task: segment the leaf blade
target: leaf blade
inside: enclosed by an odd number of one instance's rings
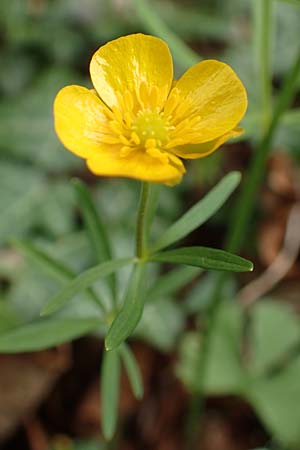
[[[87,288],[99,279],[106,276],[119,269],[134,262],[134,258],[122,258],[105,262],[83,272],[69,283],[66,287],[52,298],[42,309],[41,314],[43,316],[51,314],[62,308],[65,304],[70,299],[79,292]]]
[[[131,384],[132,390],[134,394],[137,399],[142,399],[144,391],[142,379],[140,370],[136,361],[134,354],[131,350],[129,346],[124,343],[120,348],[120,352],[124,365],[126,369],[129,380]]]
[[[186,264],[208,270],[216,270],[238,272],[247,272],[253,270],[253,265],[250,261],[225,251],[206,247],[194,246],[196,247],[184,247],[177,249],[158,253],[150,256],[148,260],[159,262],[164,262],[178,264]]]
[[[43,269],[53,278],[60,282],[64,282],[71,279],[75,276],[75,273],[64,264],[57,260],[53,258],[45,252],[34,245],[30,242],[23,240],[15,240],[11,242],[15,248],[23,254],[23,256],[33,261],[37,265]]]
[[[56,280],[60,283],[64,283],[73,279],[76,277],[76,273],[63,263],[60,261],[54,258],[33,244],[32,243],[20,240],[14,240],[13,245],[27,258],[33,261],[37,265],[39,269],[42,268],[48,275]],[[106,310],[103,303],[91,288],[87,288],[86,293],[92,301],[98,305],[101,309],[104,314]]]
[[[222,207],[225,202],[240,182],[241,176],[239,172],[232,172],[227,175],[202,199],[191,208],[169,228],[164,232],[154,245],[151,251],[155,252],[167,247],[186,236],[204,223]]]
[[[91,245],[92,251],[94,252],[97,262],[101,263],[102,262],[113,258],[111,245],[104,225],[101,220],[87,187],[80,179],[74,179],[72,181],[80,208]],[[108,281],[113,297],[116,298],[116,278],[114,274],[112,274],[108,277]]]
[[[105,346],[108,351],[116,348],[128,337],[129,337],[136,327],[142,315],[144,304],[142,292],[142,283],[144,278],[145,266],[144,264],[139,264],[134,267],[128,286],[123,306],[114,320],[109,330],[105,340]]]
[[[97,328],[101,323],[100,319],[90,318],[81,319],[79,318],[57,318],[38,319],[40,320],[20,326],[5,333],[0,335],[0,352],[7,353],[11,353],[35,351],[41,350],[58,345],[83,335]]]
[[[102,364],[100,381],[101,389],[102,421],[102,428],[105,439],[111,440],[114,434],[117,425],[118,405],[120,381],[120,360],[118,350],[113,350],[104,353]]]

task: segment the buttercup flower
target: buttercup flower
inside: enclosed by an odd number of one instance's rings
[[[181,159],[201,158],[210,154],[231,137],[239,135],[242,131],[237,125],[244,115],[247,107],[247,96],[244,86],[233,70],[227,64],[214,60],[207,60],[199,63],[192,67],[177,81],[173,81],[173,67],[171,55],[168,47],[161,39],[141,34],[134,34],[114,40],[99,48],[93,56],[90,65],[90,73],[94,88],[90,90],[84,87],[74,85],[65,87],[57,95],[54,106],[55,124],[56,131],[63,144],[72,152],[86,160],[88,168],[96,175],[109,176],[121,176],[174,185],[180,181],[185,170]]]

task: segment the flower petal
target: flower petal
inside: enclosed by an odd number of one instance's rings
[[[143,151],[139,151],[125,157],[121,157],[119,152],[111,150],[103,150],[101,154],[92,158],[87,161],[88,168],[96,175],[109,176],[120,176],[138,179],[150,182],[164,183],[170,185],[175,185],[180,181],[185,170],[181,161],[177,158],[173,156],[169,163],[162,163],[159,159],[152,157]]]
[[[189,143],[193,144],[207,142],[215,139],[227,133],[235,127],[245,114],[247,107],[247,93],[242,83],[236,74],[227,64],[213,60],[206,60],[190,68],[178,81],[175,88],[171,92],[166,104],[165,109],[167,113],[172,114],[173,120],[172,125],[175,127],[172,138],[175,142],[182,144]]]
[[[172,58],[168,47],[161,39],[151,36],[140,34],[134,34],[128,36],[122,37],[112,41],[101,47],[96,51],[92,58],[90,66],[90,72],[93,84],[102,100],[111,108],[116,107],[121,107],[122,98],[128,92],[132,95],[135,103],[140,94],[141,87],[146,86],[150,94],[152,88],[159,92],[155,96],[157,105],[160,109],[164,104],[171,87],[173,76],[173,69]]]
[[[105,126],[107,119],[105,113],[105,109],[107,109],[94,90],[90,90],[80,86],[72,85],[60,90],[56,97],[54,104],[54,109],[55,129],[58,136],[66,148],[77,155],[83,158],[89,158],[98,153]]]
[[[191,144],[176,148],[172,151],[178,156],[185,159],[196,159],[205,157],[209,155],[219,148],[223,144],[228,140],[232,138],[236,137],[242,134],[244,130],[241,128],[237,128],[220,137],[210,141],[200,144]]]

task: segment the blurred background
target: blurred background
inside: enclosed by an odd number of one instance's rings
[[[131,33],[142,32],[159,36],[166,40],[173,54],[176,77],[201,58],[217,58],[231,65],[246,85],[249,98],[249,108],[243,123],[245,134],[206,159],[191,162],[183,183],[174,189],[163,187],[154,232],[158,233],[198,200],[227,172],[238,169],[245,174],[265,127],[261,105],[259,39],[265,38],[255,31],[260,23],[258,0],[0,0],[0,329],[1,333],[38,317],[41,307],[57,289],[57,283],[23,258],[13,245],[15,239],[25,238],[37,244],[78,272],[94,264],[70,180],[77,176],[88,184],[104,221],[113,237],[114,251],[117,256],[129,254],[132,250],[135,214],[138,197],[138,183],[121,179],[101,180],[88,173],[83,161],[65,150],[54,133],[52,111],[53,100],[58,90],[69,83],[91,87],[88,70],[89,62],[95,50],[109,40]],[[244,284],[250,288],[240,295],[239,302],[230,302],[220,320],[206,388],[208,399],[199,448],[203,450],[247,450],[264,447],[269,450],[300,449],[300,362],[299,355],[300,331],[298,314],[300,285],[299,235],[300,79],[298,74],[298,89],[290,109],[284,114],[274,137],[263,184],[258,195],[243,253],[255,262],[256,270],[253,275],[229,280],[226,292],[231,300]],[[181,287],[146,305],[144,317],[133,341],[133,348],[141,369],[145,386],[145,398],[139,403],[133,397],[126,377],[121,378],[120,427],[115,443],[107,445],[101,438],[99,420],[98,372],[102,350],[98,338],[88,337],[46,351],[11,355],[6,352],[0,355],[0,448],[4,450],[91,450],[113,448],[122,450],[139,449],[174,450],[184,448],[184,418],[193,389],[191,379],[198,347],[195,331],[214,285],[214,275],[200,276],[198,271],[187,271]],[[274,1],[271,10],[270,42],[271,80],[275,100],[299,50],[300,34],[300,5],[298,0]],[[211,221],[190,236],[186,243],[223,248],[234,196]],[[237,362],[245,332],[239,304],[251,304],[252,333]],[[271,274],[251,286],[274,261],[284,245],[285,237],[293,249]],[[84,304],[79,298],[63,314],[81,319],[92,312],[92,306]],[[245,363],[251,374],[251,381],[246,390],[246,376],[240,381]]]

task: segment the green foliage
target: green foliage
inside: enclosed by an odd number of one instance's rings
[[[253,325],[252,326],[252,340],[254,349],[252,358],[251,369],[256,374],[261,374],[272,368],[273,364],[280,360],[280,356],[286,353],[298,343],[300,337],[298,320],[289,306],[283,307],[281,303],[273,302],[272,305],[266,302],[262,302],[257,304],[252,314]]]
[[[77,167],[81,163],[77,159],[68,152],[64,151],[55,134],[52,123],[53,121],[53,100],[58,90],[63,86],[68,83],[70,79],[76,80],[76,76],[72,76],[73,72],[63,70],[59,68],[53,68],[46,73],[41,75],[41,77],[29,90],[25,91],[23,95],[14,99],[8,99],[0,104],[0,113],[2,125],[0,131],[0,148],[3,154],[9,153],[9,157],[13,156],[24,162],[29,162],[34,166],[47,171],[62,172],[67,169]]]
[[[96,261],[100,263],[104,261],[112,259],[112,250],[105,226],[101,220],[87,188],[83,182],[78,179],[73,181],[73,182],[77,196],[79,206],[84,218],[86,228],[90,241],[92,249],[94,252]],[[116,298],[117,293],[116,290],[116,278],[113,272],[108,278],[113,297]]]
[[[205,313],[205,311],[211,303],[212,299],[214,295],[217,278],[217,273],[210,272],[201,277],[199,281],[192,286],[185,296],[183,306],[187,314],[198,314],[201,312]],[[236,285],[233,277],[225,279],[227,280],[223,289],[223,295],[227,298],[234,298],[236,294]]]
[[[143,315],[136,329],[135,335],[139,338],[147,342],[161,351],[166,352],[170,351],[175,348],[178,339],[184,328],[185,324],[184,320],[185,316],[180,306],[170,299],[166,298],[160,298],[153,302],[146,303],[145,306]]]
[[[72,299],[72,297],[76,295],[83,290],[89,287],[101,278],[109,275],[119,269],[134,262],[133,258],[124,258],[122,259],[118,259],[105,262],[91,268],[80,274],[72,281],[60,292],[51,299],[43,308],[41,312],[41,316],[52,314],[62,308],[65,304],[67,302]]]
[[[209,270],[216,270],[236,272],[245,272],[253,270],[253,264],[245,259],[224,251],[205,247],[194,246],[196,247],[184,247],[177,249],[158,253],[150,256],[150,260],[160,262],[167,262],[175,264],[185,264]]]
[[[120,354],[127,372],[131,385],[134,394],[137,399],[141,399],[143,396],[143,392],[144,392],[142,380],[140,370],[138,366],[133,353],[130,349],[131,348],[124,343],[120,348]]]
[[[254,380],[250,386],[246,395],[265,425],[278,440],[290,448],[295,450],[299,448],[300,438],[299,426],[300,414],[300,389],[299,385],[300,367],[300,362],[298,358],[293,361],[283,370],[274,376],[262,378]]]
[[[223,205],[237,185],[240,177],[236,172],[230,173],[178,220],[179,212],[187,209],[192,192],[197,197],[207,186],[208,173],[219,174],[226,159],[221,152],[208,159],[208,166],[199,160],[200,169],[185,183],[174,189],[162,188],[158,203],[158,186],[153,190],[147,217],[148,229],[153,220],[152,235],[154,243],[149,260],[159,263],[190,264],[163,274],[159,264],[148,264],[147,276],[151,281],[147,287],[139,265],[135,265],[132,278],[128,274],[134,259],[117,259],[132,252],[133,216],[127,212],[134,210],[137,202],[136,183],[116,180],[103,183],[87,177],[83,162],[64,150],[53,130],[52,106],[55,94],[62,86],[72,83],[88,84],[85,78],[91,53],[102,43],[117,36],[140,30],[152,32],[165,38],[174,52],[176,77],[181,74],[181,69],[203,57],[217,57],[231,64],[246,84],[249,97],[249,108],[243,124],[246,133],[239,140],[249,140],[254,147],[260,138],[265,112],[261,107],[260,68],[252,58],[252,25],[248,0],[190,2],[183,8],[180,2],[136,0],[127,8],[100,0],[35,2],[2,0],[0,22],[3,37],[0,50],[0,207],[1,211],[0,238],[1,249],[0,352],[34,351],[50,347],[89,333],[104,337],[111,324],[106,340],[107,347],[119,349],[104,353],[102,372],[102,414],[104,434],[108,440],[116,428],[121,360],[128,375],[134,394],[140,399],[143,391],[139,369],[133,353],[124,341],[131,334],[164,352],[175,351],[180,340],[180,359],[176,372],[192,392],[200,392],[195,374],[201,344],[194,331],[185,333],[187,315],[194,317],[204,326],[208,308],[212,305],[217,279],[215,273],[205,274],[198,282],[193,282],[203,270],[247,271],[252,269],[251,262],[219,250],[195,247],[157,252],[183,239],[212,217]],[[223,305],[216,317],[204,386],[206,394],[235,394],[243,397],[250,403],[270,433],[287,448],[296,449],[300,446],[299,335],[298,319],[288,307],[272,301],[258,303],[250,314],[250,333],[247,337],[247,355],[241,351],[244,340],[244,317],[239,307],[230,301],[235,295],[235,283],[227,277]],[[281,97],[280,88],[283,78],[289,71],[299,47],[298,39],[300,18],[299,0],[273,0],[272,24],[272,73],[275,89],[269,105]],[[262,150],[281,149],[299,158],[299,111],[297,100],[291,109],[284,111],[300,84],[297,66],[288,100],[279,111],[280,119],[273,125],[272,138],[252,152],[260,158]],[[70,448],[78,450],[106,448],[105,444],[87,442],[75,443]],[[68,180],[75,175],[87,179],[88,187],[80,180],[75,181],[75,196]],[[250,206],[243,200],[236,209],[236,221],[242,223],[241,210]],[[192,286],[179,298],[178,291],[191,282]],[[85,235],[78,220],[78,210],[84,221]],[[51,313],[51,317],[39,318],[40,310]],[[250,246],[255,247],[255,239],[251,236]],[[227,225],[228,209],[223,213]],[[14,249],[6,247],[14,240]],[[124,291],[123,302],[117,300]],[[252,187],[261,184],[256,180]]]
[[[76,277],[76,274],[68,267],[60,261],[55,259],[46,253],[29,242],[15,241],[14,246],[26,257],[33,261],[40,269],[45,270],[45,272],[49,274],[49,276],[61,282],[65,282],[71,280]],[[99,305],[104,312],[105,310],[100,299],[95,295],[94,291],[90,288],[87,288],[87,293],[91,299]]]
[[[1,212],[0,235],[0,243],[3,244],[13,237],[24,234],[37,219],[38,213],[38,209],[44,199],[44,180],[43,176],[33,169],[20,166],[5,162],[1,162],[0,169],[0,196]],[[22,178],[22,184],[18,181]]]
[[[232,302],[226,301],[217,318],[208,363],[205,382],[205,392],[219,395],[228,393],[239,394],[243,383],[243,368],[241,367],[239,354],[242,328],[241,312]],[[194,377],[195,372],[194,368],[198,363],[200,346],[198,337],[196,332],[190,332],[185,336],[180,348],[180,359],[177,368],[177,374],[189,388],[194,391],[198,391],[198,384]]]
[[[0,301],[0,336],[12,328],[14,328],[20,325],[20,322],[17,316],[14,312],[10,306],[5,300],[1,298]]]
[[[26,257],[34,263],[35,263],[38,268],[43,270],[51,276],[58,280],[60,282],[64,282],[72,279],[75,275],[73,271],[62,263],[49,255],[29,242],[15,240],[13,243],[14,247],[22,253]]]
[[[26,259],[25,261],[11,250],[11,264],[3,268],[5,278],[10,283],[7,289],[4,291],[5,299],[19,319],[21,323],[30,322],[38,317],[41,309],[46,302],[57,290],[63,284],[68,282],[65,271],[67,271],[67,276],[74,275],[84,269],[89,261],[88,244],[84,236],[79,233],[66,236],[54,244],[44,240],[40,240],[36,246],[26,241],[21,241],[15,242]],[[95,310],[95,301],[91,302],[91,297],[85,293],[79,294],[72,304],[72,310],[64,307],[63,314],[71,314],[72,317],[78,317],[84,318],[93,317],[95,313],[99,314],[98,308]],[[60,271],[63,266],[64,270]],[[99,286],[96,286],[98,291]]]
[[[184,266],[179,268],[171,270],[166,274],[160,276],[150,288],[147,293],[146,301],[156,301],[160,298],[168,296],[175,294],[182,288],[195,278],[201,271],[197,268],[189,266]]]
[[[239,184],[241,176],[238,172],[232,172],[226,176],[202,199],[197,203],[188,211],[163,234],[153,246],[152,251],[157,251],[169,246],[186,236],[204,223],[219,210]]]
[[[122,307],[120,311],[114,320],[109,330],[105,340],[105,346],[106,350],[112,350],[119,346],[126,338],[130,336],[136,327],[142,315],[144,303],[144,285],[145,265],[140,263],[134,267],[132,273],[127,289]]]
[[[120,358],[118,350],[112,350],[104,353],[101,370],[101,412],[102,428],[104,436],[107,440],[111,440],[116,428],[118,411],[119,391],[120,369]]]
[[[31,323],[19,326],[0,335],[0,352],[5,353],[15,353],[42,350],[58,345],[76,338],[83,335],[90,333],[98,328],[101,323],[99,320],[94,317],[88,318],[74,318],[52,317],[50,318],[37,320]]]
[[[298,425],[300,420],[300,390],[298,380],[300,376],[300,363],[298,354],[294,359],[289,356],[300,345],[300,331],[298,322],[287,305],[278,302],[265,300],[258,303],[253,309],[250,319],[250,330],[247,354],[242,353],[241,344],[243,340],[243,318],[241,309],[234,303],[225,301],[219,313],[215,326],[205,382],[205,391],[210,394],[217,395],[224,394],[228,395],[233,394],[242,396],[251,404],[265,425],[276,439],[289,448],[298,448],[300,444],[300,434]],[[180,357],[176,373],[191,390],[197,390],[194,378],[194,370],[199,358],[199,341],[196,332],[191,332],[183,338],[180,348]]]

